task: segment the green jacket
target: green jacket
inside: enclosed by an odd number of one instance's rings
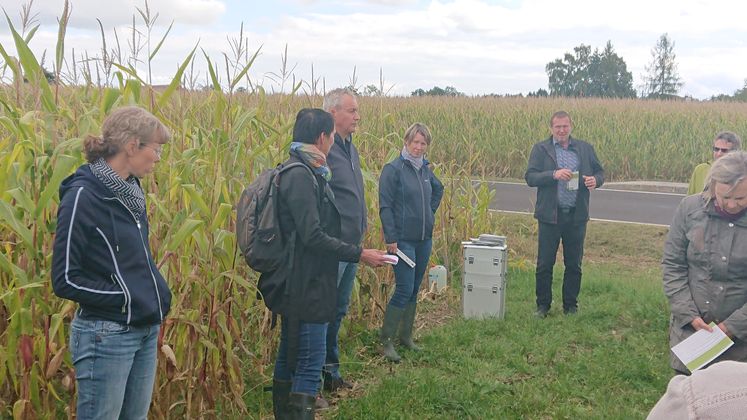
[[[695,332],[690,323],[699,316],[707,323],[713,322],[717,324],[723,322],[733,335],[734,345],[714,361],[733,360],[747,362],[747,214],[733,223],[718,216],[715,211],[713,201],[707,202],[703,195],[692,195],[683,199],[676,212],[665,244],[662,263],[663,271],[663,288],[670,305],[670,346],[676,345]],[[687,371],[684,365],[672,354],[672,367],[681,371]]]
[[[710,169],[710,163],[701,163],[695,167],[694,171],[691,177],[688,188],[687,195],[691,195],[700,193],[704,190],[705,186],[706,178]]]

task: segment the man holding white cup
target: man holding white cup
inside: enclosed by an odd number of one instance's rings
[[[536,317],[545,318],[549,312],[552,300],[552,275],[559,243],[562,239],[565,268],[563,283],[563,308],[565,314],[576,314],[578,307],[577,299],[580,290],[583,249],[587,223],[590,191],[602,185],[604,181],[604,171],[590,143],[571,137],[572,125],[570,115],[564,111],[558,111],[550,118],[551,137],[534,145],[531,152],[525,177],[527,184],[531,187],[537,187],[537,196],[534,215],[539,224],[538,250],[536,274]]]

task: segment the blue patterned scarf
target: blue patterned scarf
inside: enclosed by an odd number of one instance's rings
[[[296,142],[292,142],[290,146],[290,154],[296,156],[312,168],[315,173],[323,177],[326,181],[330,181],[332,176],[331,170],[328,166],[326,160],[326,155],[319,150],[314,144]]]

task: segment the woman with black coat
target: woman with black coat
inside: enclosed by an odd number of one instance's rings
[[[303,109],[297,114],[290,151],[290,157],[283,165],[300,162],[305,165],[287,169],[279,177],[279,221],[284,240],[291,244],[290,261],[286,267],[290,288],[287,305],[282,305],[281,339],[273,377],[273,405],[275,417],[283,419],[313,419],[315,402],[326,352],[326,327],[336,314],[338,261],[362,262],[372,266],[379,266],[385,263],[385,252],[372,249],[363,249],[359,246],[340,241],[340,214],[328,183],[333,175],[326,163],[326,157],[334,141],[334,123],[331,115],[320,109]]]
[[[383,168],[379,183],[379,194],[380,216],[388,253],[394,254],[399,250],[416,264],[412,267],[401,258],[394,268],[396,285],[394,293],[387,307],[381,333],[384,356],[390,361],[399,362],[401,358],[392,345],[399,329],[399,342],[411,350],[420,350],[411,337],[416,313],[418,291],[429,262],[432,245],[432,235],[435,213],[439,206],[445,188],[433,172],[424,156],[432,138],[428,129],[424,124],[415,123],[405,131],[405,143],[400,155]]]

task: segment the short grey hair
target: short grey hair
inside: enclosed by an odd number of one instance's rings
[[[428,128],[425,124],[421,123],[414,123],[407,129],[405,133],[404,138],[405,143],[409,144],[413,140],[417,134],[421,134],[424,138],[427,145],[431,145],[432,138],[431,134]]]
[[[709,172],[706,182],[706,187],[702,195],[708,199],[715,199],[715,188],[716,184],[726,184],[733,188],[747,177],[747,152],[743,151],[734,151],[723,156],[714,162]]]
[[[732,150],[737,150],[741,149],[741,139],[736,133],[729,131],[721,131],[715,136],[714,143],[718,140],[723,140],[731,144],[732,144]]]
[[[357,96],[353,90],[349,88],[338,88],[330,91],[324,96],[322,109],[329,112],[333,109],[336,109],[340,107],[342,102],[342,98],[347,95],[357,99]]]

